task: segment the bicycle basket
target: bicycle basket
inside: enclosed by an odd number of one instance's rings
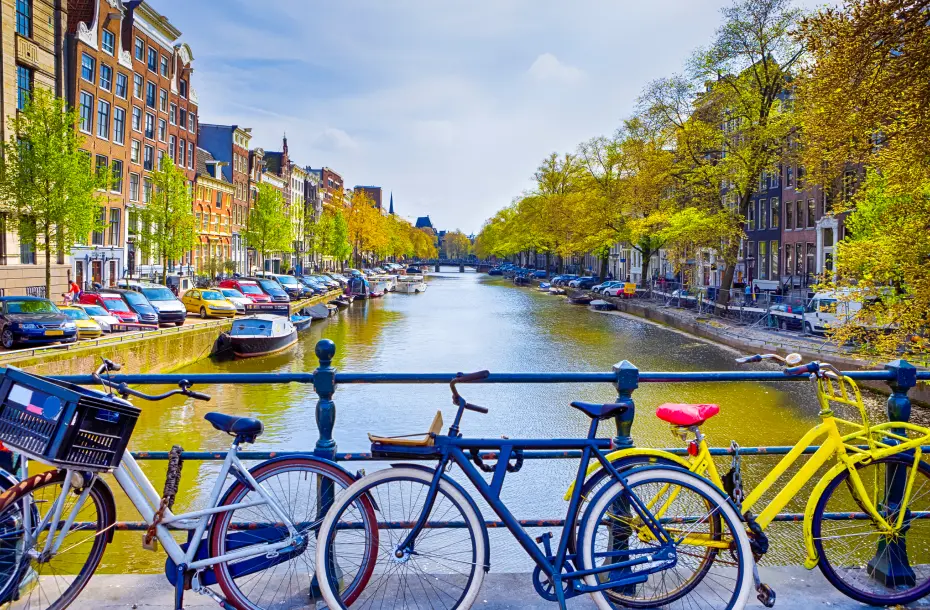
[[[29,374],[14,367],[0,368],[0,442],[38,461],[61,467],[78,467],[83,470],[102,471],[118,466],[141,411],[128,403],[103,393],[65,382]]]

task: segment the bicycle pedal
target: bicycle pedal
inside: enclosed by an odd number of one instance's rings
[[[762,583],[757,588],[757,598],[763,606],[770,608],[774,607],[776,600],[776,594],[774,590],[766,584]]]
[[[550,532],[546,532],[541,535],[535,539],[537,543],[542,545],[545,553],[546,557],[550,559],[552,558],[551,546],[550,542],[554,535]]]
[[[146,540],[146,536],[144,533],[142,543],[142,548],[145,550],[156,552],[159,550],[159,544],[157,538],[152,538],[150,542]]]

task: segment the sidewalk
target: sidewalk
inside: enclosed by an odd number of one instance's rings
[[[73,607],[100,610],[144,609],[149,610],[173,610],[173,590],[163,576],[95,575]],[[835,610],[860,610],[869,607],[847,598],[831,587],[818,570],[808,571],[800,567],[760,568],[762,580],[772,586],[777,593],[776,610],[808,610],[816,608],[829,608]],[[481,593],[473,607],[482,610],[549,610],[557,606],[553,603],[547,602],[538,596],[533,589],[529,574],[492,574],[486,577]],[[217,608],[216,604],[207,597],[188,592],[185,601],[185,609]],[[568,605],[571,609],[586,610],[596,608],[588,596],[581,596],[570,601]],[[930,609],[930,599],[925,599],[908,607],[915,609]],[[753,596],[746,608],[764,608]]]

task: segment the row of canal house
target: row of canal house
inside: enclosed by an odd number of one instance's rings
[[[289,158],[286,137],[279,152],[253,148],[251,128],[234,125],[201,124],[199,101],[194,85],[194,55],[176,27],[144,0],[3,0],[0,21],[3,61],[0,135],[8,140],[9,118],[22,109],[34,87],[45,87],[64,99],[79,113],[79,128],[95,168],[113,176],[99,213],[106,227],[52,262],[52,295],[63,293],[72,278],[85,287],[95,283],[110,285],[125,277],[139,277],[162,272],[159,260],[147,260],[136,246],[140,227],[139,211],[153,196],[152,174],[167,156],[185,173],[191,190],[198,243],[182,260],[171,261],[169,271],[191,275],[212,270],[245,273],[255,272],[259,258],[243,237],[250,205],[259,183],[266,182],[281,191],[289,210],[302,209],[302,214],[290,213],[298,239],[293,254],[272,256],[265,267],[277,271],[285,263],[293,269],[310,263],[301,219],[318,217],[325,202],[343,185],[341,176],[330,168],[312,169]],[[0,214],[0,294],[44,294],[44,258],[32,244],[23,243],[9,219]]]

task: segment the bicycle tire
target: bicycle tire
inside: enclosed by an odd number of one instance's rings
[[[885,588],[889,593],[880,595],[878,587],[872,593],[854,587],[841,576],[840,569],[846,569],[831,563],[830,556],[838,560],[833,551],[825,551],[824,540],[832,538],[824,535],[824,523],[829,522],[828,530],[832,529],[832,523],[843,523],[845,537],[856,536],[854,552],[857,560],[867,561],[874,547],[852,532],[848,520],[838,521],[824,518],[825,513],[836,512],[840,504],[859,503],[853,494],[845,495],[851,488],[849,484],[849,471],[844,468],[827,486],[819,499],[814,511],[811,525],[814,544],[819,558],[818,565],[822,573],[834,587],[848,597],[864,603],[876,606],[906,605],[930,594],[930,566],[924,565],[922,571],[925,578],[923,583],[892,595],[892,589]],[[922,498],[924,503],[914,511],[930,511],[930,465],[921,459],[918,463],[918,471],[926,480],[915,480],[912,501]],[[915,553],[912,547],[910,556],[911,560],[922,556],[926,562],[930,556],[930,519],[919,519],[925,524],[920,535],[913,531],[914,519],[906,526],[912,530],[908,534],[912,542],[916,538],[922,545],[923,553]],[[856,465],[861,477],[867,479],[861,472],[871,467],[896,464],[905,468],[912,468],[914,464],[913,457],[899,455]],[[828,504],[838,490],[842,496],[828,510]],[[870,523],[864,520],[852,523]],[[853,507],[844,507],[848,511]]]
[[[753,558],[749,540],[740,516],[723,493],[705,479],[683,469],[654,466],[632,470],[625,478],[627,486],[635,493],[637,487],[650,483],[657,483],[660,487],[672,484],[695,493],[715,507],[712,514],[721,516],[721,524],[731,532],[733,537],[730,553],[735,554],[737,574],[732,579],[736,584],[729,600],[720,599],[705,607],[691,596],[707,575],[707,569],[697,574],[697,580],[689,585],[687,589],[663,598],[635,603],[627,598],[622,598],[622,605],[630,607],[655,607],[683,601],[682,608],[706,608],[733,610],[742,610],[753,587]],[[620,480],[603,487],[591,502],[582,522],[579,554],[582,570],[594,569],[597,565],[593,558],[598,527],[602,524],[602,515],[608,510],[608,506],[625,492]],[[612,602],[618,603],[617,594],[608,595],[608,591],[596,591],[591,593],[592,598],[600,610],[613,610]],[[599,584],[597,574],[591,574],[584,578],[586,584],[593,587]],[[716,577],[709,588],[719,598],[720,582]],[[652,574],[662,574],[663,582],[666,571]],[[679,551],[679,558],[687,554]],[[727,605],[721,606],[718,601],[722,601]]]
[[[73,580],[62,588],[60,579],[72,576],[63,574],[64,570],[49,567],[56,559],[45,562],[32,561],[21,566],[20,577],[31,577],[28,571],[34,572],[33,582],[19,585],[19,594],[3,602],[2,608],[10,607],[14,602],[26,600],[25,608],[39,607],[51,610],[64,610],[77,598],[100,564],[106,546],[112,539],[112,527],[115,522],[115,504],[109,487],[100,479],[96,479],[74,523],[88,523],[87,527],[73,527],[69,532],[69,536],[78,532],[93,532],[93,536],[84,536],[82,540],[76,543],[66,538],[56,558],[72,550],[84,547],[91,540],[89,550]],[[21,501],[31,496],[31,506],[53,508],[67,473],[63,469],[35,475],[24,480],[0,496],[0,515],[13,508]],[[36,501],[35,496],[47,488],[52,491],[51,501]],[[81,521],[89,504],[94,506],[93,512],[88,517],[91,521]],[[66,518],[72,506],[67,504],[62,513],[62,519]],[[45,544],[40,532],[36,536],[37,546]],[[53,580],[55,587],[45,586],[43,579]],[[20,558],[27,549],[20,549]],[[48,511],[41,511],[39,517],[43,516]],[[78,495],[73,493],[71,497],[78,499]]]
[[[306,595],[315,575],[313,563],[316,553],[314,547],[316,536],[313,530],[318,528],[323,519],[317,515],[307,522],[309,512],[299,515],[296,507],[282,506],[292,520],[306,525],[302,528],[308,535],[307,547],[297,553],[286,563],[275,558],[264,558],[264,566],[237,577],[229,561],[214,565],[214,573],[227,601],[240,610],[258,610],[269,607],[277,596]],[[335,496],[355,482],[353,477],[333,464],[310,457],[295,457],[282,460],[271,460],[261,463],[249,472],[282,505],[284,500],[300,503],[302,499],[307,499],[306,511],[314,510],[308,503],[315,502],[321,477],[327,479],[334,485]],[[287,536],[287,530],[282,526],[253,533],[229,528],[239,519],[254,523],[253,514],[270,515],[270,510],[263,506],[264,512],[259,508],[228,511],[219,514],[210,529],[209,538],[211,557],[217,557],[227,552],[227,542],[240,545],[267,541],[267,535],[280,538]],[[238,480],[226,493],[219,505],[229,505],[245,501],[251,490]],[[372,550],[377,549],[377,532],[374,511],[368,498],[361,498],[366,531],[372,532],[374,543]],[[287,569],[287,582],[273,588],[257,586],[263,571],[270,580],[280,576],[279,566]],[[365,573],[347,588],[349,598],[354,600],[366,583]],[[293,474],[297,475],[297,488],[284,490],[283,477],[287,476],[290,483]],[[307,568],[306,580],[299,571],[300,564]],[[368,564],[373,568],[374,556],[367,556]],[[260,558],[246,558],[243,562],[255,562]],[[306,484],[301,494],[301,474]],[[237,519],[235,515],[243,512],[248,516]],[[273,596],[271,601],[262,598],[265,594]],[[250,586],[248,591],[243,591],[246,581]],[[283,494],[277,495],[279,489]]]
[[[445,594],[453,600],[450,605],[442,605],[448,610],[468,610],[476,600],[484,578],[486,549],[483,532],[484,522],[467,495],[446,479],[441,479],[432,515],[440,514],[437,519],[462,523],[461,528],[468,532],[470,558],[441,559],[437,561],[420,546],[418,555],[395,559],[393,544],[399,542],[406,527],[419,516],[418,509],[408,501],[414,497],[412,490],[414,484],[428,489],[435,472],[415,467],[398,466],[375,472],[357,481],[338,497],[325,518],[319,532],[317,548],[317,578],[324,601],[330,609],[346,609],[348,605],[332,584],[336,577],[328,568],[337,564],[334,550],[336,533],[345,530],[341,527],[343,511],[364,495],[369,495],[376,506],[379,528],[384,527],[386,533],[381,533],[378,556],[389,565],[380,572],[375,568],[375,579],[361,595],[382,593],[382,607],[394,607],[399,603],[411,610],[418,608],[434,608],[431,595],[436,599]],[[412,492],[406,500],[390,494],[379,494],[378,485],[402,484],[409,483]],[[465,583],[458,595],[443,593],[441,588],[457,577],[465,578]],[[443,573],[424,570],[424,566],[452,566],[468,572]],[[436,528],[425,533],[418,540],[421,544],[430,536],[442,536],[431,532],[449,532],[450,528]],[[367,599],[356,599],[364,607],[378,607]],[[388,507],[403,507],[403,514],[398,514]],[[384,606],[384,600],[393,595],[395,600]],[[420,589],[410,582],[420,578]],[[391,578],[399,579],[404,585],[400,587]],[[443,539],[443,548],[449,548],[448,540]],[[418,592],[407,598],[406,591]],[[447,514],[454,509],[459,515]],[[417,495],[416,505],[422,496]],[[416,564],[422,560],[424,565]]]

